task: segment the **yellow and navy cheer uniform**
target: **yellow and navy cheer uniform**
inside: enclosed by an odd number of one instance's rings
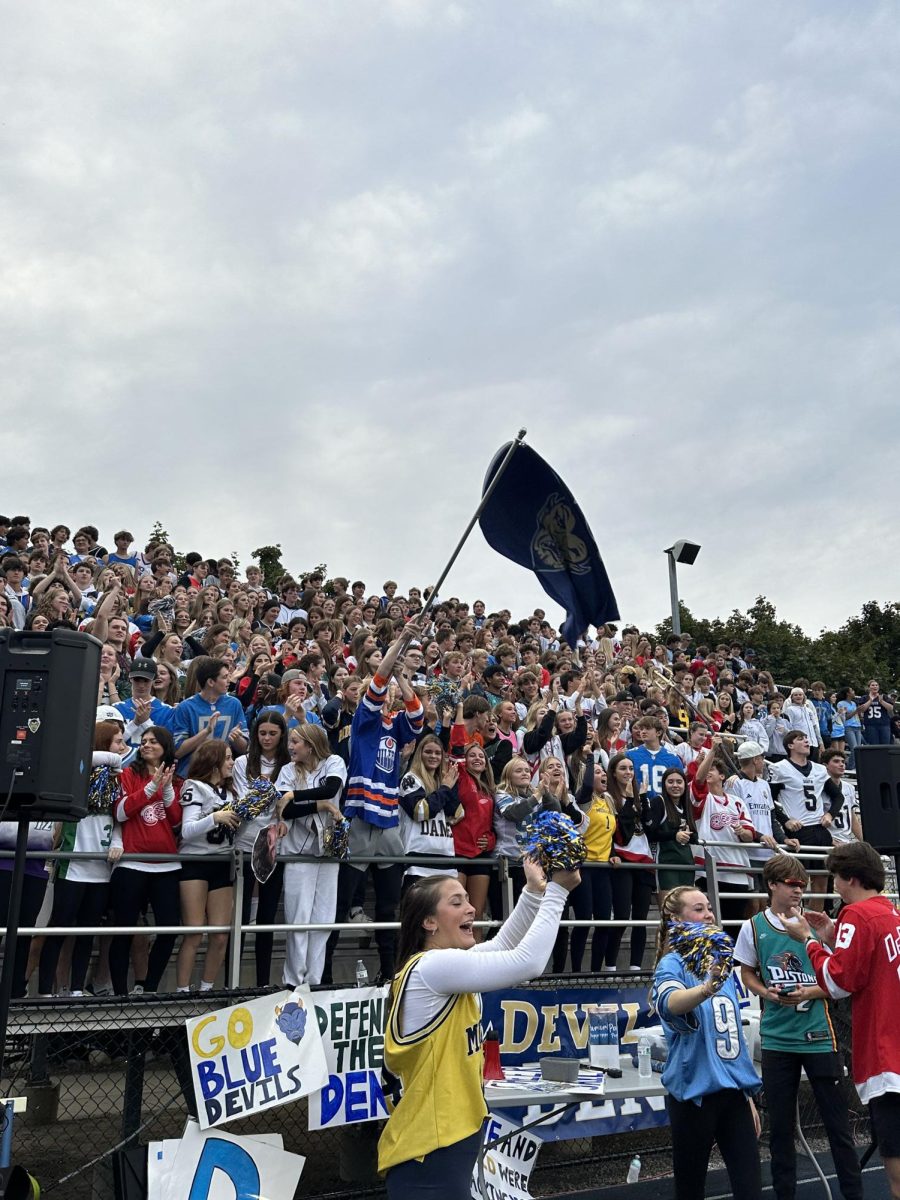
[[[479,1131],[487,1113],[482,1088],[483,1068],[480,997],[471,993],[450,994],[437,1014],[424,1027],[403,1035],[401,1031],[401,1007],[410,975],[424,954],[413,955],[400,970],[395,986],[395,997],[385,1036],[385,1063],[388,1070],[401,1081],[402,1093],[378,1142],[378,1166],[380,1172],[412,1159],[420,1159],[435,1150],[459,1142]]]

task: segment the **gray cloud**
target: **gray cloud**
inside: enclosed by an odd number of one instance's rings
[[[595,529],[626,618],[648,625],[667,610],[664,547],[681,535],[704,544],[696,565],[682,573],[683,595],[695,612],[724,614],[765,591],[785,615],[813,631],[895,591],[888,565],[900,550],[891,492],[898,437],[894,388],[900,354],[894,245],[900,40],[894,7],[886,3],[727,6],[708,0],[676,5],[399,0],[298,6],[277,0],[252,12],[228,0],[182,6],[40,1],[14,10],[3,45],[5,201],[0,217],[2,363],[9,422],[5,451],[18,468],[6,507],[26,501],[35,518],[147,528],[159,516],[180,544],[220,552],[280,540],[289,563],[420,584],[435,576],[477,501],[482,475],[496,447],[524,423],[531,442],[570,483]],[[544,595],[525,573],[490,552],[475,534],[447,588],[524,611]]]

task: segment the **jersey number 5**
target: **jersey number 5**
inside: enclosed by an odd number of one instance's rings
[[[805,806],[808,811],[813,812],[817,810],[817,800],[814,787],[810,784],[805,784],[803,790],[805,801]]]

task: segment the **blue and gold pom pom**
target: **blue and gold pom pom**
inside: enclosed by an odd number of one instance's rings
[[[276,804],[279,794],[271,781],[264,777],[259,777],[250,781],[249,786],[242,796],[230,799],[221,807],[225,810],[235,812],[240,818],[242,822],[247,822],[261,815]]]
[[[528,822],[519,840],[524,856],[536,860],[549,878],[553,872],[577,870],[586,858],[586,846],[571,819],[563,813],[551,811],[541,811]]]
[[[350,822],[344,817],[325,830],[323,836],[323,845],[326,855],[341,861],[346,861],[349,856],[349,844]]]
[[[698,922],[671,922],[668,927],[668,942],[671,949],[678,953],[692,973],[703,979],[713,970],[726,978],[733,968],[734,943],[728,934],[714,925]]]

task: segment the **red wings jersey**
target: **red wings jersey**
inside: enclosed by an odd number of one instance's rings
[[[737,844],[739,828],[753,830],[752,821],[740,797],[732,794],[713,795],[704,784],[698,784],[695,778],[691,788],[693,811],[700,843],[724,843],[720,849],[716,848],[714,857],[723,881],[745,886],[751,882],[749,874],[728,868],[749,868],[751,859],[746,849]],[[705,867],[704,850],[702,844],[695,848],[694,856],[695,862],[700,869]]]
[[[852,996],[852,1061],[854,1081],[861,1099],[865,1103],[888,1092],[900,1092],[900,1027],[895,1016],[900,1010],[900,913],[885,896],[877,896],[845,906],[835,928],[835,944],[833,953],[819,943],[808,942],[807,949],[820,986],[836,999]]]

